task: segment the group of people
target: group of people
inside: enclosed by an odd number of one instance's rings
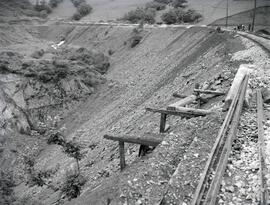
[[[252,25],[250,24],[249,23],[247,27],[245,25],[241,24],[240,25],[236,25],[238,26],[234,29],[240,31],[246,31],[247,28],[249,30],[247,31],[251,31],[251,29]]]

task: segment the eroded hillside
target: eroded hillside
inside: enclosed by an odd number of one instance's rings
[[[81,26],[55,24],[48,26],[33,26],[29,25],[1,26],[1,76],[2,90],[1,107],[2,112],[1,117],[7,122],[2,125],[1,142],[2,146],[1,167],[8,169],[12,167],[16,187],[14,191],[16,198],[22,198],[34,201],[38,200],[43,204],[53,204],[66,201],[61,191],[66,172],[74,169],[75,163],[73,159],[64,154],[61,146],[47,144],[51,120],[57,118],[54,129],[60,130],[62,135],[68,140],[76,140],[82,145],[84,156],[80,162],[81,172],[88,179],[82,190],[82,201],[86,200],[88,204],[99,204],[111,197],[117,204],[119,187],[115,181],[119,175],[118,144],[102,139],[105,133],[138,135],[148,132],[158,133],[159,116],[145,111],[145,106],[163,107],[174,101],[172,93],[176,91],[185,94],[191,93],[196,82],[209,88],[222,89],[227,89],[230,84],[236,68],[244,61],[231,60],[232,54],[244,48],[236,35],[228,33],[218,33],[214,30],[208,28],[194,27],[190,28],[156,27],[137,28],[133,26],[103,26],[99,25]],[[53,170],[52,174],[45,179],[46,184],[42,186],[29,184],[24,158],[25,155],[35,157],[34,170]],[[127,149],[127,162],[131,167],[126,173],[132,172],[132,167],[140,160],[137,156],[137,147],[129,145]],[[178,117],[168,119],[176,133],[181,132],[176,128],[183,123]],[[30,122],[30,126],[22,134],[18,134],[14,128],[18,128]],[[208,106],[218,106],[218,101],[213,100]],[[83,204],[80,200],[71,203]],[[43,130],[36,125],[43,124]],[[153,153],[157,156],[161,149]],[[140,39],[135,46],[136,39]]]

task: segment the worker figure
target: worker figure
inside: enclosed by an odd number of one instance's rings
[[[248,27],[248,31],[251,31],[251,24],[249,24]]]

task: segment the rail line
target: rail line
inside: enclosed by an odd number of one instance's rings
[[[260,176],[260,184],[261,188],[260,199],[261,205],[265,205],[269,203],[269,195],[267,187],[267,182],[266,177],[267,171],[265,161],[265,148],[264,135],[263,122],[264,118],[263,109],[263,103],[261,90],[257,90],[257,117],[258,131],[259,151],[259,156]]]
[[[247,75],[238,89],[237,95],[235,97],[232,102],[229,110],[219,132],[217,139],[212,149],[209,157],[196,190],[193,198],[192,205],[215,205],[217,196],[219,189],[222,177],[225,171],[229,155],[231,151],[232,142],[235,137],[242,109],[248,82],[249,76]]]
[[[221,181],[225,171],[230,153],[232,149],[232,143],[236,135],[238,125],[241,114],[242,109],[248,82],[249,76],[246,76],[239,89],[232,103],[225,119],[219,133],[216,141],[212,149],[209,157],[195,192],[191,205],[215,205],[217,201],[217,198],[220,188]],[[258,128],[259,160],[259,166],[260,196],[259,200],[261,205],[266,205],[270,204],[269,197],[269,193],[267,185],[267,180],[266,178],[267,170],[265,162],[265,149],[264,134],[263,123],[264,119],[263,108],[263,102],[261,90],[257,90],[257,120]],[[262,36],[251,34],[247,34],[242,35],[241,31],[241,35],[248,38],[266,49],[270,53],[268,38],[262,37],[267,40],[265,45],[265,41],[258,40],[257,38]],[[250,37],[249,35],[255,36],[255,38]]]

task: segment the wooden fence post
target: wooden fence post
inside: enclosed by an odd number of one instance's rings
[[[120,166],[121,172],[125,167],[125,153],[124,146],[124,142],[119,141],[119,148],[120,162]]]
[[[167,114],[161,113],[160,126],[160,133],[164,133],[165,132],[166,122]]]

